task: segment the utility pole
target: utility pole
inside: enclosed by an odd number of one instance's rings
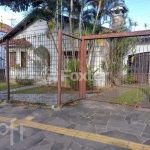
[[[17,19],[12,18],[8,19],[11,21],[11,27],[14,27],[14,21]]]

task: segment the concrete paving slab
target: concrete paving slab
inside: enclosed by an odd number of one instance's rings
[[[84,100],[77,105],[69,107],[65,107],[57,111],[50,109],[46,109],[34,107],[25,107],[21,106],[15,107],[12,105],[4,104],[0,109],[1,114],[0,117],[4,115],[5,116],[4,120],[7,120],[7,117],[16,117],[19,119],[23,119],[28,116],[35,117],[31,121],[49,125],[52,125],[64,128],[59,130],[60,132],[55,133],[55,131],[53,132],[45,131],[44,128],[34,124],[34,129],[31,124],[31,126],[25,126],[24,136],[24,140],[20,142],[19,138],[20,134],[16,131],[14,135],[14,146],[10,146],[9,134],[4,136],[0,136],[0,149],[4,149],[15,150],[21,148],[29,150],[40,149],[48,148],[52,150],[58,149],[75,150],[73,149],[86,150],[97,150],[101,149],[106,150],[121,150],[125,149],[118,146],[112,145],[114,144],[103,143],[99,141],[95,141],[84,139],[83,138],[86,134],[84,133],[93,133],[95,136],[95,133],[116,139],[120,139],[128,141],[137,143],[150,145],[150,130],[149,123],[141,116],[147,116],[148,119],[149,117],[148,113],[150,112],[148,109],[138,109],[127,107],[120,106],[97,102]],[[73,129],[75,130],[70,131],[69,135],[74,135],[75,137],[71,136],[67,136],[63,130],[66,129],[68,130]],[[0,131],[5,131],[5,128],[0,126]],[[77,130],[84,132],[78,135]],[[9,125],[9,119],[7,123]],[[104,142],[109,140],[103,140]]]

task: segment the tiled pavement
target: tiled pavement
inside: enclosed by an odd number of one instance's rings
[[[97,134],[103,135],[115,138],[137,143],[150,145],[150,109],[141,109],[143,108],[135,109],[130,107],[126,107],[97,102],[95,101],[85,101],[81,101],[78,105],[70,107],[62,108],[59,110],[46,109],[42,108],[30,107],[29,108],[21,106],[15,107],[13,105],[5,104],[0,107],[0,116],[3,116],[9,118],[17,117],[19,119],[23,119],[30,115],[35,118],[31,121],[38,122],[44,124],[57,126],[69,129],[79,130],[92,133]],[[49,132],[35,128],[25,126],[25,131],[23,132],[23,136],[24,140],[20,141],[19,137],[20,135],[19,131],[14,131],[14,140],[15,144],[12,146],[10,146],[10,133],[4,136],[0,135],[0,149],[13,150],[49,150],[125,150],[125,148],[115,146],[100,142],[97,142],[90,140],[73,137],[58,133]],[[0,131],[4,133],[4,127],[0,126]],[[139,146],[137,149],[141,147]]]

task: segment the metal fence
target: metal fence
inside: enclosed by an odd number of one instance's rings
[[[62,29],[58,33],[56,32],[47,37],[47,35],[42,33],[40,34],[28,35],[12,39],[5,42],[1,43],[0,48],[0,99],[14,100],[38,103],[43,103],[52,105],[64,103],[80,98],[115,103],[124,105],[128,105],[149,107],[150,100],[149,96],[150,90],[150,64],[150,31],[144,31],[125,33],[116,33],[99,35],[83,36],[82,39],[62,33]]]
[[[150,90],[150,71],[149,73],[150,67],[150,31],[140,31],[142,32],[124,33],[118,33],[102,35],[84,36],[84,56],[83,61],[86,61],[86,65],[84,67],[86,71],[87,76],[85,84],[86,84],[86,97],[83,90],[83,96],[89,99],[107,102],[116,103],[124,105],[143,106],[149,107],[150,101],[150,96],[149,98]]]
[[[72,37],[68,35],[64,35],[60,32],[55,32],[48,37],[45,33],[30,35],[26,35],[18,36],[13,39],[9,40],[9,42],[5,42],[1,43],[1,46],[3,54],[2,58],[4,65],[0,72],[1,76],[0,87],[0,99],[4,99],[11,100],[28,102],[33,103],[42,103],[46,104],[53,105],[64,103],[79,98],[79,91],[73,92],[76,89],[72,87],[72,83],[67,83],[67,78],[65,78],[65,70],[68,70],[67,66],[72,62],[74,64],[79,61],[80,43],[78,43],[78,38]],[[74,54],[76,55],[74,58]]]

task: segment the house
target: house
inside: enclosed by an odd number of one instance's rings
[[[134,48],[135,49],[130,50],[124,59],[124,65],[127,66],[128,66],[128,71],[124,71],[124,74],[130,74],[133,78],[135,80],[135,84],[137,82],[143,83],[147,83],[150,84],[150,37],[148,36],[142,36],[138,38],[136,43],[137,43]]]
[[[12,29],[11,27],[5,24],[0,22],[0,39],[2,37]],[[0,69],[5,69],[5,55],[4,50],[2,46],[0,46]]]
[[[10,78],[14,80],[17,78],[29,79],[33,79],[37,82],[44,81],[52,82],[56,79],[57,75],[58,55],[57,51],[58,49],[58,41],[57,28],[55,25],[55,20],[51,21],[47,24],[44,20],[27,17],[22,21],[7,34],[3,37],[3,41],[10,38],[9,42],[10,58]],[[95,43],[94,50],[93,52],[91,51],[88,52],[88,62],[96,72],[94,75],[95,77],[94,82],[94,86],[99,87],[106,87],[106,73],[100,66],[103,60],[105,59],[107,50],[106,46],[107,41],[103,42],[101,40],[97,40],[97,43]],[[73,59],[72,58],[74,54],[75,59],[79,59],[79,41],[77,40],[71,41],[70,37],[65,36],[62,42],[63,44],[63,57],[66,60],[62,62],[63,67],[65,70],[69,59]],[[128,11],[126,7],[122,5],[114,4],[110,9],[112,16],[112,27],[116,30],[115,26],[119,27],[119,25],[124,26],[125,21],[125,15],[127,11]],[[69,24],[66,19],[65,25],[63,25],[63,32],[69,33]],[[2,45],[5,47],[6,43],[1,41]],[[120,24],[116,24],[117,21]],[[47,74],[44,73],[47,72]],[[108,28],[103,28],[106,29]]]
[[[3,46],[0,45],[0,80],[4,80],[5,72],[5,52]],[[5,24],[0,22],[0,39],[2,37],[12,29],[11,27]]]
[[[1,44],[5,49],[6,47],[6,39],[10,37],[9,44],[9,51],[10,59],[9,57],[10,67],[10,77],[11,81],[13,81],[17,78],[26,79],[32,79],[36,80],[37,83],[40,82],[40,84],[47,84],[47,80],[50,82],[47,78],[48,78],[47,74],[44,72],[48,72],[48,74],[51,74],[52,81],[57,77],[58,55],[58,30],[56,26],[54,21],[50,21],[47,25],[47,22],[41,19],[30,18],[30,16],[27,16],[26,18],[13,28],[10,32],[3,36],[1,40]],[[70,37],[66,36],[63,40],[64,45],[63,48],[64,53],[63,54],[65,58],[71,59],[73,54],[72,51],[71,41]],[[68,33],[69,33],[69,25],[67,21],[68,17],[64,23],[63,32]],[[77,46],[74,49],[76,55],[80,56],[79,55]],[[80,46],[79,45],[77,41],[77,40],[74,40],[73,44]],[[64,61],[63,66],[66,66],[67,61],[68,60]],[[44,79],[46,83],[43,82]]]

